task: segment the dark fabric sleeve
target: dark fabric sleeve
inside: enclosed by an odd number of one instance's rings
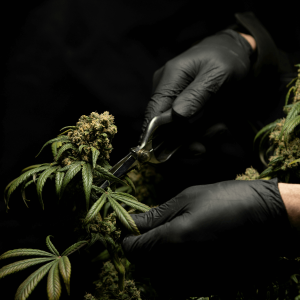
[[[239,13],[235,13],[236,23],[228,27],[233,30],[248,34],[254,37],[257,45],[257,50],[251,59],[252,61],[252,68],[251,72],[254,77],[259,77],[262,73],[264,76],[271,76],[280,73],[290,73],[295,71],[288,54],[277,47],[273,39],[269,33],[260,21],[256,17],[253,12],[249,11],[247,12]]]

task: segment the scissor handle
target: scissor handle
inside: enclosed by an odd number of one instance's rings
[[[140,149],[144,148],[148,141],[151,135],[156,128],[164,124],[166,124],[172,122],[173,118],[172,117],[172,108],[170,108],[170,109],[160,115],[153,118],[148,125],[145,131],[139,147]]]

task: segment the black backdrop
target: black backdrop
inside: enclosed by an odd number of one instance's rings
[[[126,154],[129,148],[136,144],[139,136],[145,108],[151,94],[152,77],[154,72],[170,59],[188,48],[192,43],[216,32],[235,22],[234,13],[252,10],[268,30],[279,48],[288,52],[300,51],[300,24],[295,4],[290,2],[286,5],[262,7],[260,1],[231,1],[230,5],[224,1],[155,0],[151,1],[93,1],[61,0],[56,1],[27,2],[6,4],[3,14],[2,47],[2,60],[1,131],[1,190],[18,175],[21,169],[32,164],[51,161],[51,148],[45,148],[38,158],[34,158],[43,144],[57,135],[62,127],[75,124],[80,116],[95,111],[102,112],[107,110],[115,116],[118,132],[113,142],[112,164]],[[12,195],[9,214],[5,213],[4,201],[0,201],[0,253],[14,248],[39,248],[45,250],[45,237],[50,234],[54,235],[57,247],[62,251],[74,241],[70,232],[71,225],[59,220],[59,216],[51,197],[45,194],[45,211],[42,211],[33,195],[29,210],[22,202],[21,196],[18,191]],[[79,297],[91,289],[85,287],[91,281],[88,276],[78,274],[77,270],[81,269],[83,274],[88,273],[88,262],[76,263],[75,253],[71,284],[71,292]],[[17,273],[0,281],[3,293],[8,293],[6,299],[13,299],[14,292],[21,282],[34,270]],[[230,174],[210,177],[212,181],[234,179],[233,174],[240,173],[253,161],[244,160]],[[29,298],[38,297],[39,291],[45,293],[45,279]],[[174,189],[165,195],[171,197],[177,191]],[[191,164],[184,170],[196,171]],[[212,173],[207,167],[200,172]],[[2,261],[1,266],[14,261]],[[196,184],[202,183],[200,174]],[[169,168],[174,163],[170,162],[165,168]]]

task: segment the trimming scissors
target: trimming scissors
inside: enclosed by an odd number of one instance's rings
[[[172,108],[160,115],[153,118],[148,125],[142,137],[140,145],[135,147],[131,148],[129,153],[109,170],[112,174],[118,178],[127,173],[138,165],[148,162],[156,164],[164,162],[170,158],[177,150],[181,145],[174,143],[166,142],[167,137],[162,134],[155,136],[153,134],[159,126],[172,122]],[[110,183],[107,179],[100,187],[104,189],[110,185]]]

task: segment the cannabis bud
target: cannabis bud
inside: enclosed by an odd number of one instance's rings
[[[69,131],[67,135],[71,142],[79,147],[82,146],[81,152],[82,159],[88,162],[91,160],[91,156],[92,146],[100,152],[99,158],[110,159],[109,155],[113,149],[111,142],[114,136],[117,132],[117,128],[114,124],[114,116],[110,115],[107,111],[99,115],[97,112],[93,112],[88,116],[84,115],[80,117],[76,125],[76,129]],[[71,153],[76,157],[77,153],[74,151]],[[66,164],[70,163],[68,161]]]

